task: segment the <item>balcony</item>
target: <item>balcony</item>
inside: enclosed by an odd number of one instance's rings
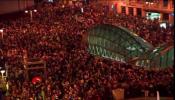
[[[166,11],[170,12],[171,11],[172,12],[174,8],[174,5],[171,5],[172,3],[173,2],[169,2],[167,6],[163,6],[163,2],[160,1],[146,2],[142,0],[139,1],[135,0],[130,0],[127,4],[127,6],[138,7],[142,8],[146,10],[162,11],[164,11],[168,12]]]
[[[146,2],[142,4],[143,9],[148,10],[160,11],[167,12],[172,12],[173,11],[172,6],[170,9],[170,6],[166,5],[168,6],[164,6],[162,5],[164,4],[160,3]]]
[[[147,3],[143,3],[142,7],[143,5],[143,8],[148,9],[162,9],[160,5],[161,4],[155,3],[150,2],[152,3],[148,2],[145,2]]]

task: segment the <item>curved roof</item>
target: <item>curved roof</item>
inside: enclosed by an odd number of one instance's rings
[[[94,27],[89,30],[88,38],[89,48],[90,53],[92,53],[96,55],[108,57],[114,59],[117,57],[118,57],[125,60],[123,61],[126,61],[131,58],[140,56],[141,55],[145,52],[153,48],[153,46],[143,39],[138,36],[134,33],[130,31],[125,28],[122,27],[105,24],[101,24],[103,25],[98,25]]]
[[[141,66],[154,67],[164,68],[171,67],[174,65],[174,45],[172,44],[170,45],[167,44],[157,47],[154,49],[145,53],[143,56],[138,57],[137,61],[137,65]]]

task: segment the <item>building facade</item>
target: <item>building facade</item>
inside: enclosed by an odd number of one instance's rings
[[[170,24],[174,24],[174,0],[98,0],[98,3],[100,3],[104,5],[108,5],[110,9],[110,11],[115,11],[117,13],[122,13],[128,15],[139,16],[146,17],[150,19],[158,18],[160,22],[169,22]]]
[[[34,6],[35,3],[34,0],[0,0],[0,15],[3,14],[11,13],[21,11],[29,7]]]

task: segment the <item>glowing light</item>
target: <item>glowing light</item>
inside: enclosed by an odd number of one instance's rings
[[[28,13],[27,9],[25,12],[26,13]]]
[[[3,33],[3,29],[0,29],[0,32]]]
[[[152,2],[149,4],[153,5],[155,3]]]
[[[53,2],[53,0],[48,0],[48,2]]]
[[[160,26],[161,27],[166,29],[167,26],[166,23],[161,23]]]
[[[1,76],[3,79],[3,75],[5,72],[5,70],[1,70],[0,73],[1,71]]]
[[[36,8],[35,10],[32,11],[37,12]]]
[[[2,75],[3,74],[5,73],[5,70],[2,70],[0,71]]]
[[[84,9],[82,7],[81,10],[82,14],[84,11]]]
[[[66,6],[62,5],[62,9],[63,8]]]
[[[155,52],[159,49],[155,49],[155,50],[152,51]]]
[[[114,5],[112,5],[111,7],[113,10],[114,6]]]

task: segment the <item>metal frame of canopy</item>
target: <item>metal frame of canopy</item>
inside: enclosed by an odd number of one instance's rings
[[[115,60],[122,61],[133,64],[139,66],[148,67],[160,67],[165,68],[166,66],[164,65],[170,66],[174,64],[175,63],[169,60],[171,60],[170,58],[175,59],[173,58],[172,57],[174,52],[174,48],[173,43],[168,44],[170,43],[165,44],[162,46],[154,48],[151,44],[146,41],[134,33],[123,27],[115,26],[114,25],[102,24],[103,25],[98,25],[90,28],[88,32],[89,33],[86,40],[88,43],[88,49],[89,53],[94,54],[94,55],[103,57],[108,58]],[[139,61],[140,64],[137,65],[138,61]],[[159,49],[155,52],[152,52],[156,50],[157,49]],[[169,49],[173,49],[173,51],[171,50]]]
[[[124,58],[126,62],[131,59],[135,57],[137,57],[141,55],[145,52],[153,48],[153,46],[141,38],[137,36],[137,35],[122,27],[121,27],[105,24],[101,25],[98,25],[89,29],[88,41],[89,45],[89,49],[88,49],[90,53],[101,56],[103,55],[104,56],[104,52],[107,51],[111,52],[111,55],[105,55],[107,57],[112,59],[116,59],[114,58],[119,55],[122,56],[122,60]],[[119,59],[121,58],[120,56]]]

